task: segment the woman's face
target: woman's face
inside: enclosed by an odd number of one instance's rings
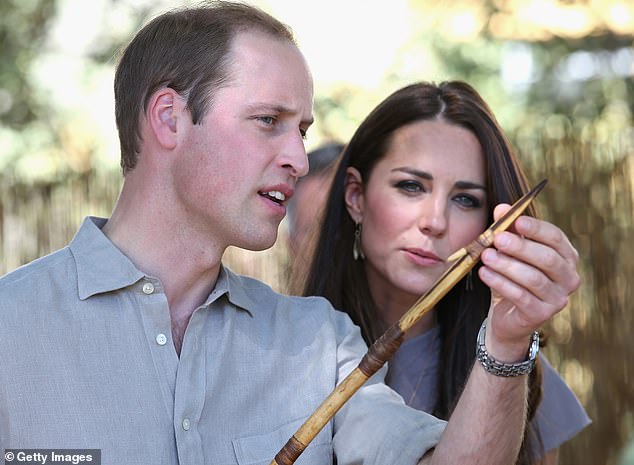
[[[436,120],[425,120],[408,125],[396,130],[386,155],[375,166],[367,180],[361,180],[357,170],[349,167],[346,189],[346,199],[348,210],[354,221],[362,223],[361,245],[366,257],[365,263],[370,289],[379,308],[400,303],[409,307],[420,295],[427,291],[450,265],[446,260],[451,254],[477,237],[487,226],[488,211],[485,184],[485,170],[482,149],[474,134],[464,128]]]

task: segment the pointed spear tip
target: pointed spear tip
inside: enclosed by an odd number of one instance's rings
[[[489,227],[489,231],[497,231],[501,225],[507,223],[507,227],[523,212],[530,202],[532,202],[544,187],[547,183],[547,179],[544,179],[536,185],[513,204],[510,209]]]
[[[537,193],[539,193],[544,187],[547,184],[548,180],[549,179],[545,178],[537,184],[533,189]]]
[[[548,180],[545,178],[536,185],[518,201],[518,203],[525,204],[531,201],[542,191],[546,184],[547,184]]]

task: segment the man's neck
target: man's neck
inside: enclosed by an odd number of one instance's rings
[[[104,233],[135,265],[139,269],[148,275],[159,279],[163,286],[168,302],[172,326],[173,339],[178,353],[179,352],[187,325],[193,313],[207,298],[214,287],[219,274],[224,249],[214,246],[207,235],[204,239],[192,231],[183,230],[183,223],[168,212],[157,214],[142,208],[135,208],[122,194],[110,219],[102,229]]]

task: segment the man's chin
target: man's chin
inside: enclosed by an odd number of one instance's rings
[[[265,238],[263,237],[256,240],[248,241],[241,245],[236,244],[235,247],[241,248],[247,250],[256,252],[263,251],[270,249],[276,243],[277,239],[277,232],[273,237],[269,238]]]

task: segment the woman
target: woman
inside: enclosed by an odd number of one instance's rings
[[[437,85],[422,83],[406,87],[389,96],[362,123],[343,152],[329,196],[318,241],[304,291],[305,295],[322,295],[350,315],[369,344],[396,322],[448,267],[447,257],[473,240],[508,207],[493,211],[498,204],[511,204],[529,189],[527,181],[490,109],[473,88],[463,82],[448,82]],[[406,339],[389,364],[387,381],[410,405],[448,419],[474,361],[476,336],[487,315],[497,321],[519,304],[539,312],[539,305],[566,305],[552,291],[554,285],[545,266],[539,270],[528,257],[524,263],[499,250],[487,249],[481,257],[485,266],[478,266],[407,333]],[[517,463],[556,463],[557,447],[590,422],[573,394],[542,357],[531,374],[527,432]],[[563,257],[576,254],[563,233],[551,224],[524,218],[518,221],[551,231],[557,245],[536,243],[515,235],[505,236],[541,254],[550,254],[561,262]],[[496,272],[494,261],[507,266],[508,272]],[[537,409],[543,389],[546,408]],[[535,217],[532,206],[526,215]],[[537,283],[546,283],[541,291]]]

